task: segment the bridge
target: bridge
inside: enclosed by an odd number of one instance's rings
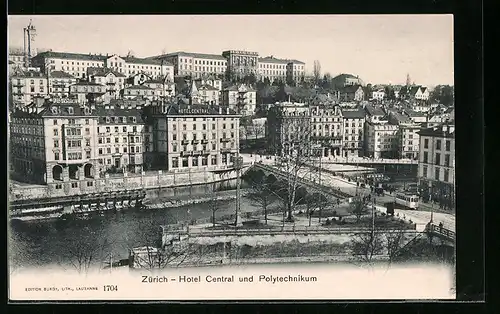
[[[343,199],[351,197],[351,195],[340,190],[329,186],[321,185],[310,180],[306,179],[305,175],[301,176],[300,173],[297,178],[297,182],[301,185],[305,187],[309,187],[315,191],[322,192],[330,196],[338,198]],[[285,179],[289,179],[289,175],[284,171],[271,166],[260,163],[255,163],[254,166],[256,168],[272,174],[278,178]]]
[[[378,158],[374,159],[373,158],[353,157],[337,157],[330,159],[326,158],[322,158],[322,163],[329,164],[338,164],[361,165],[418,165],[418,160],[408,159],[382,159]]]

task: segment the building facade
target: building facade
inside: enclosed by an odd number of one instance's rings
[[[48,92],[51,96],[60,98],[65,97],[69,97],[70,93],[70,86],[77,83],[77,79],[71,75],[65,72],[61,71],[54,71],[49,74],[48,79]]]
[[[240,78],[244,78],[244,77],[252,74],[256,76],[258,75],[258,58],[259,54],[257,52],[253,52],[237,50],[230,50],[222,52],[222,56],[227,60],[227,70],[229,77]]]
[[[398,158],[399,134],[399,129],[398,125],[389,124],[387,120],[382,120],[375,122],[367,121],[365,123],[365,155],[372,158]]]
[[[192,168],[212,169],[232,164],[239,149],[239,116],[227,107],[199,105],[168,105],[166,109],[159,106],[152,106],[153,136],[153,141],[155,154],[154,165],[156,169],[163,169],[168,171]]]
[[[341,110],[343,121],[343,147],[344,157],[359,157],[364,156],[363,146],[364,142],[364,128],[365,118],[366,112],[361,108],[351,109],[346,108]]]
[[[301,82],[305,80],[305,63],[301,61],[297,60],[289,60],[286,67],[287,72],[286,75],[286,79],[287,83],[292,81],[296,83]]]
[[[84,81],[80,81],[74,84],[69,87],[70,91],[69,98],[75,98],[79,104],[92,103],[102,103],[105,99],[103,96],[107,93],[107,89],[106,85],[100,84],[94,82]]]
[[[21,177],[21,180],[41,184],[47,184],[52,189],[57,190],[64,189],[67,193],[71,190],[79,190],[92,189],[94,183],[96,159],[96,146],[97,118],[93,108],[72,103],[68,100],[60,100],[62,103],[50,102],[41,107],[15,112],[12,118],[10,132],[10,142],[11,158],[10,162],[13,166],[13,178]]]
[[[13,101],[18,105],[23,106],[27,105],[33,101],[34,97],[41,96],[47,96],[49,92],[48,85],[48,80],[46,76],[42,73],[33,71],[18,72],[11,76],[11,92]]]
[[[277,81],[285,83],[287,79],[287,66],[289,62],[288,60],[280,59],[271,56],[263,58],[258,58],[258,76],[260,80],[268,79],[271,83]]]
[[[347,86],[346,86],[340,90],[340,98],[341,100],[346,102],[355,101],[362,101],[364,98],[364,91],[361,85],[349,85]]]
[[[321,149],[323,157],[338,157],[342,156],[343,148],[343,127],[344,125],[341,110],[339,106],[323,105],[317,105],[313,104],[309,107],[311,130],[310,140],[312,145],[317,149]]]
[[[103,67],[106,65],[106,61],[108,57],[104,55],[72,53],[47,51],[38,54],[32,58],[32,62],[33,66],[40,67],[41,71],[45,73],[55,71],[63,71],[77,78],[86,78],[88,67]]]
[[[222,106],[228,106],[232,110],[238,112],[243,115],[254,115],[256,108],[256,90],[249,86],[242,84],[238,86],[234,85],[226,88],[222,90]]]
[[[426,201],[431,201],[438,202],[443,208],[452,208],[455,204],[455,129],[453,124],[444,124],[431,128],[424,129],[419,132],[420,138],[420,147],[418,171],[418,175],[421,198]]]
[[[95,68],[91,67],[87,69],[87,73],[88,81],[97,83],[106,86],[106,92],[103,96],[104,101],[108,103],[110,99],[115,99],[119,97],[124,87],[125,81],[126,76],[120,72],[110,68]]]
[[[164,60],[173,65],[173,72],[172,79],[174,76],[189,76],[193,78],[200,78],[207,75],[214,75],[217,77],[222,77],[226,74],[227,66],[227,61],[223,56],[214,54],[195,53],[185,52],[175,52],[167,54],[151,57],[151,59],[160,60]]]

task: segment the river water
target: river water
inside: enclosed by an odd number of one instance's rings
[[[129,249],[137,246],[150,245],[161,236],[160,225],[173,224],[194,219],[209,219],[212,213],[206,204],[200,203],[176,208],[154,209],[128,209],[89,220],[78,220],[64,221],[58,220],[10,221],[9,248],[10,266],[17,268],[26,268],[54,266],[70,267],[73,262],[87,252],[92,251],[93,265],[110,260],[111,255],[114,261],[127,258]],[[235,213],[236,200],[219,201],[216,217]],[[246,198],[241,197],[241,212],[254,211],[260,209]],[[230,188],[227,184],[223,187],[219,187],[225,190],[224,194],[231,194]],[[184,197],[196,197],[197,192],[192,195],[184,195]],[[202,187],[196,191],[203,191]]]

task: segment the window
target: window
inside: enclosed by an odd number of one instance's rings
[[[187,129],[187,128],[186,124],[183,124],[183,130],[186,131]]]
[[[72,182],[71,184],[71,188],[78,188],[78,183],[76,182]]]
[[[59,153],[54,153],[54,160],[59,160],[60,158],[60,157]]]
[[[175,142],[177,139],[177,134],[173,134],[172,137],[172,138]]]
[[[211,165],[217,165],[217,155],[212,155],[211,160]]]
[[[196,124],[193,124],[193,130],[196,130]]]
[[[58,129],[55,129],[53,130],[54,136],[58,136]]]
[[[54,119],[53,122],[54,125],[58,125],[58,120],[56,119]]]
[[[111,143],[111,139],[109,137],[107,138],[106,139],[106,143]]]
[[[172,146],[172,150],[173,152],[177,152],[177,144],[173,143]]]
[[[439,180],[440,170],[440,168],[436,167],[435,172],[435,179],[438,180]]]
[[[428,152],[424,152],[423,157],[423,163],[428,163]]]
[[[450,167],[450,156],[449,154],[445,154],[445,160],[444,164],[446,167]]]
[[[192,166],[197,167],[198,165],[198,157],[193,157],[192,160]]]
[[[440,165],[440,158],[441,154],[440,153],[436,153],[435,158],[435,163],[436,165]]]
[[[176,131],[176,125],[174,123],[173,128],[173,130]]]
[[[54,140],[54,148],[55,148],[59,147],[59,140]]]
[[[103,143],[103,138],[101,137],[98,139],[98,143],[101,144]]]
[[[101,148],[100,147],[98,152],[100,156],[101,155],[103,154],[103,149]]]
[[[215,130],[216,128],[215,124],[212,124],[212,130]]]
[[[427,148],[425,149],[429,148],[429,139],[424,139],[424,148]]]
[[[85,142],[86,140],[86,147],[90,147],[90,139],[86,139]]]
[[[93,182],[91,181],[87,181],[87,187],[89,187],[93,186]]]
[[[115,143],[119,143],[119,138],[117,137],[115,137]]]
[[[428,169],[428,167],[427,166],[423,166],[423,177],[427,177]]]
[[[177,157],[173,157],[172,160],[172,168],[178,168],[179,166],[179,158]]]
[[[60,184],[56,184],[55,188],[58,189],[62,189],[62,185]]]
[[[441,149],[441,140],[436,140],[436,149],[439,150]]]
[[[447,140],[445,146],[446,151],[450,151],[451,149],[451,141]]]
[[[188,167],[188,158],[186,157],[185,156],[182,160],[182,166],[184,167]]]

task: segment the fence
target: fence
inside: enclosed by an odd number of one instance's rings
[[[188,232],[190,237],[212,237],[219,236],[223,237],[228,236],[246,236],[269,235],[296,235],[325,234],[346,234],[367,233],[373,230],[370,228],[356,228],[330,227],[313,226],[315,227],[301,226],[283,226],[279,227],[250,229],[224,229],[220,230],[214,229],[204,229],[190,228]],[[375,233],[397,233],[402,231],[394,229],[387,228],[389,229],[375,229]],[[409,229],[404,231],[407,233],[417,233],[417,231],[413,229]]]
[[[438,226],[434,224],[429,224],[430,232],[435,233],[449,239],[454,241],[455,239],[455,232],[452,231],[448,229]]]

